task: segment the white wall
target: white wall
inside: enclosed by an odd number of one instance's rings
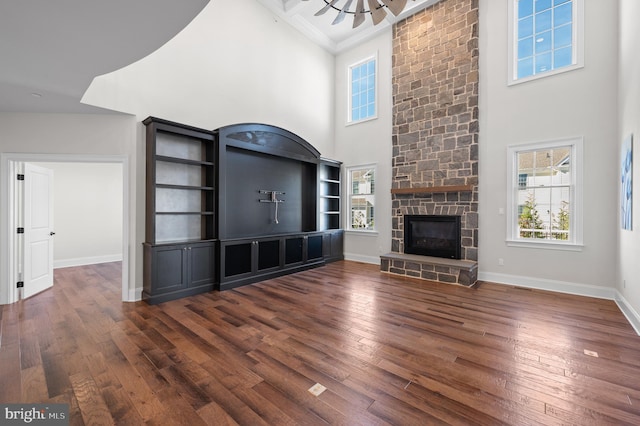
[[[480,21],[479,150],[479,278],[487,280],[612,297],[614,293],[616,262],[618,206],[617,198],[618,150],[616,77],[617,73],[617,3],[587,1],[585,8],[585,65],[582,69],[512,86],[507,86],[507,1],[484,1],[479,4]],[[506,209],[506,147],[512,144],[559,139],[574,136],[584,136],[584,248],[581,252],[506,247],[506,216],[498,213],[500,207]],[[504,259],[504,266],[498,266],[498,258]]]
[[[139,207],[144,205],[144,196],[133,177],[141,171],[133,169],[137,158],[143,152],[137,144],[137,125],[134,117],[111,114],[107,115],[73,114],[34,114],[0,113],[0,150],[3,155],[35,155],[47,158],[38,161],[60,161],[50,157],[58,157],[70,162],[75,161],[77,157],[94,159],[98,163],[101,158],[116,159],[124,158],[129,169],[125,171],[130,177],[130,186],[124,190],[129,202],[129,223],[123,223],[128,236],[128,269],[123,272],[129,277],[123,281],[128,287],[125,292],[125,298],[133,299],[137,283],[142,286],[142,244],[144,237],[144,210]],[[6,263],[9,239],[7,235],[8,213],[8,201],[5,188],[6,161],[0,164],[0,174],[2,181],[0,204],[0,297],[0,303],[6,303],[10,298],[7,279],[8,267]],[[143,169],[138,180],[144,179]]]
[[[633,133],[634,141],[634,181],[633,197],[635,201],[632,221],[633,231],[620,231],[619,220],[617,228],[619,237],[619,274],[617,282],[618,290],[626,300],[636,319],[636,330],[640,319],[640,240],[640,211],[638,207],[640,200],[639,184],[640,180],[640,124],[640,57],[638,53],[638,46],[640,42],[640,29],[636,20],[640,15],[640,3],[636,0],[621,0],[619,11],[619,88],[618,93],[619,129],[617,140],[615,147],[616,153],[620,152],[622,139]],[[618,181],[618,186],[612,187],[617,194],[620,190]],[[617,169],[615,176],[619,176]]]
[[[375,223],[376,233],[346,232],[344,252],[347,259],[379,264],[381,255],[391,251],[391,213],[392,145],[391,141],[392,127],[392,69],[391,65],[392,51],[392,34],[390,29],[373,39],[353,49],[338,55],[336,59],[335,114],[335,157],[343,162],[344,167],[368,164],[377,164],[376,189]],[[377,119],[347,126],[348,67],[376,53],[378,57],[378,115]],[[345,224],[346,228],[347,212],[343,208]],[[348,190],[345,183],[342,190],[346,194]],[[346,183],[346,174],[342,178]]]
[[[266,123],[285,128],[308,141],[326,157],[332,157],[333,141],[333,121],[334,57],[275,16],[255,0],[217,0],[209,3],[190,25],[159,50],[139,61],[118,71],[96,78],[85,94],[83,102],[98,106],[135,114],[140,121],[150,115],[207,129],[212,129],[231,124],[250,122]]]
[[[95,78],[83,98],[84,103],[133,114],[138,122],[150,115],[206,129],[214,129],[225,125],[247,122],[258,122],[280,126],[301,136],[327,157],[334,157],[333,107],[334,103],[334,57],[273,15],[255,0],[216,0],[208,5],[188,27],[157,51],[137,62],[115,72]],[[138,295],[142,287],[142,259],[141,244],[144,240],[144,185],[145,175],[143,126],[138,124],[135,144],[136,156],[132,163],[132,175],[138,196],[132,201],[136,210],[136,226],[130,231],[135,237],[135,286],[129,289]]]
[[[41,167],[53,170],[54,176],[53,198],[54,202],[54,267],[66,267],[122,260],[123,198],[123,183],[122,164],[104,163],[46,163],[35,163]]]

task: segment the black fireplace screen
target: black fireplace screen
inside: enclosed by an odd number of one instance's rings
[[[457,259],[461,259],[461,216],[428,215],[404,215],[404,252],[408,254],[416,254],[428,256]]]

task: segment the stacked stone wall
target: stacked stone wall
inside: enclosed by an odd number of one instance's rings
[[[462,219],[462,259],[477,261],[478,230],[478,0],[444,0],[396,24],[393,33],[393,182],[392,189],[410,188],[468,186],[469,190],[450,192],[446,190],[429,194],[422,193],[394,194],[392,202],[393,218],[392,252],[403,253],[404,214],[429,214],[460,215]]]

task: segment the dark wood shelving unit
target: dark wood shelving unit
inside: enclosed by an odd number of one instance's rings
[[[144,251],[144,269],[143,298],[151,304],[212,290],[216,284],[216,237],[216,160],[215,138],[212,132],[150,117],[145,121],[147,146],[146,204],[147,218]]]
[[[146,210],[146,237],[144,245],[144,281],[143,298],[150,303],[157,303],[216,289],[223,290],[314,267],[343,258],[343,239],[341,205],[341,162],[322,158],[315,148],[295,134],[277,127],[261,124],[238,124],[209,131],[150,117],[145,120],[147,141]]]

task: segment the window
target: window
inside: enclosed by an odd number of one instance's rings
[[[377,113],[376,108],[376,76],[377,72],[376,65],[376,58],[372,57],[349,67],[349,95],[348,122],[353,123],[375,118]]]
[[[554,248],[577,249],[582,244],[581,171],[582,139],[576,138],[565,140],[533,144],[512,146],[508,148],[509,164],[509,189],[508,200],[509,204],[508,237],[509,245],[539,246],[544,245]]]
[[[571,70],[582,66],[582,0],[509,0],[510,30],[510,66],[509,75],[510,83],[523,82],[543,76]]]
[[[349,218],[348,229],[353,230],[373,231],[375,229],[374,224],[375,210],[375,166],[360,166],[347,168],[349,193],[348,200],[348,214]]]

